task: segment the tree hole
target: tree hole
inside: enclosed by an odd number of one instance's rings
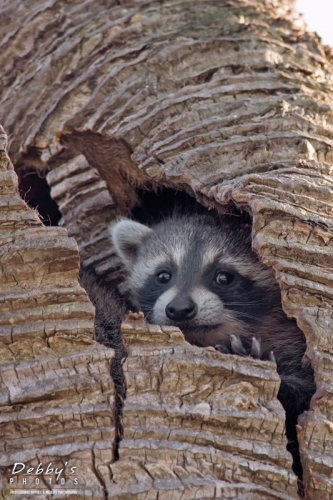
[[[30,207],[38,211],[42,221],[47,226],[57,226],[61,218],[61,213],[56,202],[52,199],[49,186],[46,179],[47,171],[41,171],[31,168],[22,168],[17,171],[19,186],[20,195]]]

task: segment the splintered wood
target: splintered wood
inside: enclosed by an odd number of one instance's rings
[[[142,316],[134,315],[123,322],[122,331],[128,354],[124,367],[127,389],[127,395],[123,411],[124,436],[120,446],[120,461],[111,466],[114,484],[110,483],[108,491],[114,499],[137,498],[170,498],[171,493],[173,499],[193,498],[268,499],[296,499],[296,478],[290,471],[291,465],[290,455],[286,452],[286,439],[284,433],[284,412],[276,397],[280,382],[273,363],[241,358],[230,355],[222,355],[213,348],[200,348],[192,346],[186,342],[180,330],[174,327],[160,327],[147,324]]]
[[[6,153],[6,136],[0,126],[0,355],[0,426],[1,430],[0,449],[0,497],[4,499],[11,497],[11,491],[25,487],[27,491],[35,489],[34,478],[39,477],[45,489],[61,487],[61,482],[55,487],[55,476],[42,475],[28,477],[27,484],[22,484],[22,475],[12,476],[14,463],[24,463],[25,471],[42,463],[44,468],[51,462],[53,468],[66,469],[67,487],[75,486],[68,473],[73,466],[78,476],[77,498],[105,498],[98,469],[112,460],[112,442],[114,435],[114,388],[110,375],[113,351],[93,342],[94,312],[85,292],[79,285],[77,279],[79,259],[75,241],[68,237],[65,228],[44,228],[36,212],[32,211],[18,196],[16,175]],[[26,492],[24,498],[37,498]],[[64,498],[60,491],[54,498]],[[38,495],[42,499],[48,496]]]

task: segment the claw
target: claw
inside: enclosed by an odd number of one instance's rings
[[[261,349],[261,344],[260,340],[257,340],[256,337],[252,337],[251,352],[251,356],[254,358],[261,359],[262,354]]]
[[[217,351],[221,353],[228,354],[230,354],[230,350],[225,346],[220,344],[218,344],[214,346]]]
[[[276,363],[276,361],[273,351],[271,351],[269,355],[269,361],[271,361],[275,363]]]
[[[231,347],[234,353],[239,355],[241,356],[245,356],[248,354],[247,353],[240,339],[240,338],[233,334],[232,333],[230,337],[231,343]]]

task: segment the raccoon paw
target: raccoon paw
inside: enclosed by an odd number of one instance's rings
[[[225,345],[220,345],[222,344],[215,345],[215,349],[222,353],[227,354],[235,354],[241,356],[245,356],[249,355],[244,346],[240,338],[235,335],[232,334],[230,337],[230,348],[229,348]]]
[[[264,357],[261,347],[261,342],[257,338],[253,336],[251,340],[251,344],[250,349],[247,350],[244,346],[241,340],[237,335],[231,334],[230,339],[230,348],[219,344],[215,346],[215,349],[222,353],[229,354],[234,354],[245,357],[246,356],[250,356],[256,359],[265,359],[274,362],[276,362],[273,352],[271,351],[268,357]]]

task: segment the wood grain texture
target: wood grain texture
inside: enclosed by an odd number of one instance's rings
[[[4,3],[1,31],[2,86],[0,90],[1,118],[10,136],[10,151],[18,169],[35,163],[51,171],[48,175],[53,194],[63,212],[63,223],[76,238],[84,261],[111,280],[122,275],[106,237],[105,224],[117,215],[115,203],[97,172],[105,170],[105,164],[70,149],[64,150],[59,142],[61,131],[80,133],[90,129],[105,136],[123,141],[134,151],[130,159],[156,184],[184,189],[205,204],[220,207],[233,202],[253,215],[253,245],[264,262],[274,269],[281,288],[285,312],[296,319],[306,336],[308,345],[307,354],[314,366],[318,390],[310,410],[300,418],[299,436],[308,500],[333,499],[332,465],[333,374],[331,333],[332,329],[333,266],[332,155],[332,66],[330,53],[292,11],[292,1],[224,0],[190,2],[186,0],[101,2],[40,2],[29,0],[23,4],[14,0]],[[130,485],[138,498],[156,498],[157,494],[137,491],[140,480],[152,485],[152,477],[167,478],[175,485],[174,458],[152,471],[142,469],[139,447],[131,451],[138,461],[132,469],[124,446],[122,459],[113,466],[113,473]],[[34,214],[23,212],[18,221],[19,207],[8,212],[12,224],[22,227],[29,223],[35,229]],[[218,484],[226,498],[248,498],[228,476],[230,495],[225,484]],[[7,291],[12,293],[17,261],[13,253],[6,266]],[[288,474],[276,482],[266,482],[264,487],[290,493]],[[0,182],[1,196],[12,196],[6,189],[12,173],[8,172]],[[201,469],[196,459],[195,467],[220,480],[211,467]],[[151,351],[142,347],[143,359],[150,363]],[[250,361],[244,364],[249,378],[255,367]],[[34,261],[37,249],[31,247],[26,257]],[[28,266],[20,261],[20,273],[27,273]],[[194,481],[191,472],[183,472],[191,485]],[[210,498],[212,489],[198,492]],[[254,488],[251,475],[247,488]],[[196,390],[201,401],[199,381]],[[71,254],[67,246],[63,256]],[[38,283],[38,267],[34,272]],[[252,498],[262,498],[258,492]],[[111,166],[117,158],[110,158]]]
[[[222,355],[213,348],[204,349],[192,346],[186,342],[178,328],[148,325],[140,316],[123,323],[123,339],[129,355],[124,366],[127,390],[127,396],[123,412],[124,435],[119,450],[121,459],[113,468],[114,478],[130,476],[125,488],[123,481],[115,480],[122,485],[111,489],[111,498],[142,498],[145,494],[154,499],[157,495],[168,498],[172,491],[173,498],[196,498],[287,499],[296,498],[296,478],[290,471],[290,456],[285,448],[284,423],[284,411],[276,399],[280,381],[272,363],[248,359],[246,364],[241,357]],[[134,478],[140,476],[140,482],[134,495]]]
[[[113,351],[98,344],[93,340],[94,329],[93,325],[94,311],[85,292],[77,282],[79,259],[76,243],[73,238],[69,238],[64,228],[44,228],[36,212],[32,211],[18,195],[16,175],[6,153],[6,136],[0,127],[0,300],[0,408],[1,448],[0,469],[1,498],[9,499],[11,488],[22,484],[15,481],[10,487],[9,480],[12,476],[13,465],[17,462],[25,463],[27,468],[52,462],[52,467],[62,468],[67,461],[67,475],[71,466],[75,466],[79,480],[78,495],[74,498],[105,498],[104,488],[99,477],[99,467],[105,467],[113,460],[112,443],[114,435],[114,387],[110,375],[110,367],[113,357]],[[40,478],[46,490],[50,488],[48,476],[44,474]],[[27,485],[34,485],[29,477]],[[36,498],[33,494],[25,498]],[[72,484],[69,478],[68,487]]]

